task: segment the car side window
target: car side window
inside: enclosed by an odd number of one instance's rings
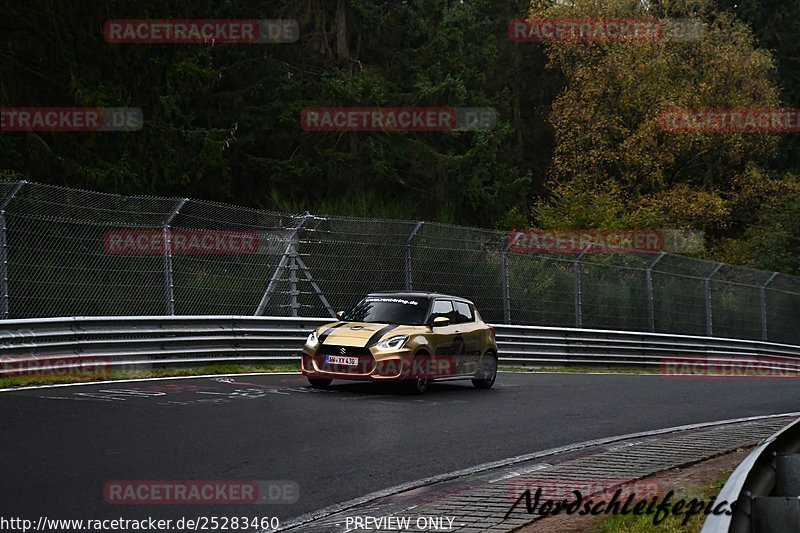
[[[454,303],[456,316],[456,323],[464,323],[473,322],[473,315],[469,304],[462,302],[455,301]]]
[[[435,300],[432,309],[430,319],[432,321],[436,318],[440,316],[448,318],[453,322],[454,312],[453,305],[451,301],[447,300]]]

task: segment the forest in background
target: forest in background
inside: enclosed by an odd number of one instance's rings
[[[186,196],[280,211],[428,220],[493,228],[676,228],[702,231],[708,239],[702,257],[800,275],[800,134],[674,134],[658,129],[659,112],[666,108],[800,107],[800,3],[777,0],[532,0],[275,0],[269,1],[115,0],[99,5],[71,0],[0,0],[0,107],[138,107],[144,112],[144,128],[134,132],[60,133],[0,133],[0,172],[6,177],[123,194]],[[102,33],[106,19],[291,18],[300,24],[300,39],[292,44],[108,44]],[[491,107],[497,112],[497,127],[487,131],[418,133],[308,132],[300,128],[300,110],[312,107],[412,107]],[[508,37],[508,20],[529,17],[699,18],[706,29],[700,41],[629,43],[514,43]]]

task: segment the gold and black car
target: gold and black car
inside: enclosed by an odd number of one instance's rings
[[[470,379],[477,388],[489,389],[496,381],[498,351],[493,327],[485,323],[472,302],[462,298],[441,294],[417,292],[370,293],[346,313],[338,313],[339,321],[321,326],[309,335],[302,352],[302,372],[314,387],[323,388],[329,386],[333,379],[382,381],[387,380],[403,380],[413,392],[423,393],[432,380],[449,380]]]

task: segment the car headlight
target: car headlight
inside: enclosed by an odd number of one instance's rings
[[[317,346],[318,344],[318,338],[316,332],[317,331],[312,331],[309,335],[306,341],[306,346],[307,346],[312,348]]]
[[[379,350],[396,350],[402,347],[408,339],[410,337],[407,335],[397,335],[399,336],[394,336],[380,342],[375,346]]]

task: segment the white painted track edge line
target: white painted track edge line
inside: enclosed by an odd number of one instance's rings
[[[51,384],[4,388],[0,389],[0,393],[13,392],[50,388],[54,388],[122,383],[142,382],[165,380],[199,379],[203,378],[247,376],[292,375],[302,375],[299,371],[289,372],[258,372],[211,374],[184,376],[173,376],[94,381],[86,382]],[[555,371],[512,371],[498,370],[498,373],[511,374],[542,374],[573,375],[577,376],[586,375],[639,376],[666,377],[674,376],[686,377],[686,374],[666,374],[650,372],[577,372]],[[740,376],[731,376],[727,374],[692,374],[690,378],[707,377],[742,377]],[[786,376],[786,378],[796,378],[799,376]],[[772,377],[770,376],[752,376],[756,377]]]

